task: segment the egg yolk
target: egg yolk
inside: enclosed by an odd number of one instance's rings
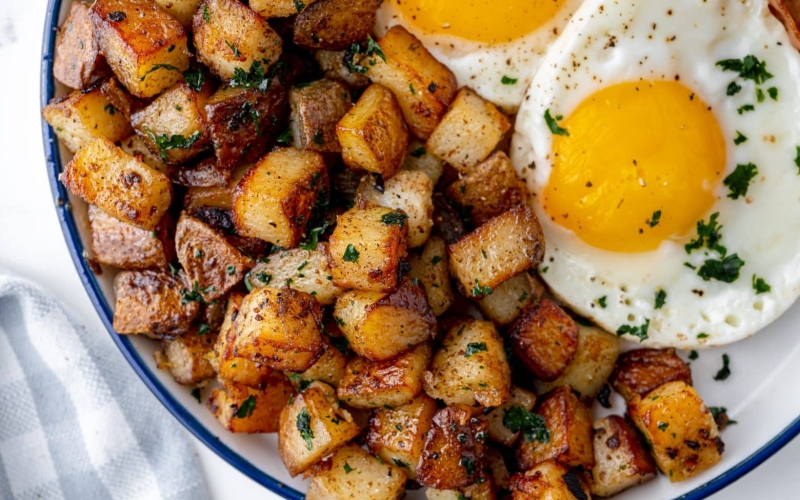
[[[572,231],[585,242],[600,249],[621,252],[638,252],[656,249],[662,241],[690,234],[699,219],[703,219],[717,199],[714,192],[725,167],[726,154],[724,139],[716,118],[707,105],[689,89],[676,81],[641,81],[622,83],[602,89],[581,103],[570,116],[556,123],[567,132],[553,135],[552,154],[553,168],[544,193],[544,208],[553,221]]]
[[[532,32],[552,19],[561,8],[566,0],[476,0],[459,2],[439,0],[391,0],[395,10],[401,11],[405,20],[427,34],[446,34],[473,41],[489,43],[503,43],[511,41]]]

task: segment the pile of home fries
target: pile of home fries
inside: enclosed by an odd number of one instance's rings
[[[394,27],[378,40],[372,36],[377,0],[99,0],[92,5],[75,1],[58,35],[53,77],[74,90],[49,104],[42,113],[72,157],[60,178],[66,188],[89,204],[92,259],[116,275],[114,328],[119,334],[145,335],[159,342],[158,365],[204,400],[224,428],[235,433],[278,433],[279,453],[291,475],[309,474],[308,499],[397,498],[422,485],[429,499],[584,499],[609,496],[654,478],[659,470],[673,482],[690,478],[718,462],[724,449],[715,417],[693,388],[690,367],[672,350],[637,349],[621,354],[617,336],[592,326],[551,297],[536,273],[546,246],[537,217],[527,205],[527,190],[504,152],[512,120],[468,88],[458,88],[454,75],[403,28]],[[592,405],[607,405],[611,386],[627,400],[627,415],[594,419]]]

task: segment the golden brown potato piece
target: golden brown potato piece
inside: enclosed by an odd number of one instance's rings
[[[372,413],[366,437],[366,442],[371,452],[379,456],[388,463],[393,463],[401,467],[411,479],[416,478],[416,471],[422,452],[426,435],[431,427],[433,417],[437,410],[436,402],[424,393],[420,394],[407,404],[394,408],[387,408],[377,409]]]
[[[67,189],[87,202],[96,205],[105,212],[121,220],[149,230],[154,230],[171,203],[172,195],[171,183],[166,176],[127,154],[107,139],[103,138],[95,138],[78,151],[60,176],[60,180]]]
[[[318,153],[290,148],[280,148],[274,150],[258,162],[242,179],[237,186],[233,201],[234,221],[238,234],[261,239],[282,247],[292,248],[300,242],[319,196],[328,189],[327,171],[323,159]]]
[[[424,342],[390,360],[376,362],[357,357],[349,362],[337,389],[337,396],[349,406],[361,409],[388,407],[394,408],[408,403],[422,391],[423,375],[432,355],[432,347]]]
[[[409,137],[408,129],[402,117],[402,112],[395,97],[387,88],[377,84],[372,84],[364,92],[354,107],[347,112],[335,128],[341,148],[343,160],[348,167],[358,170],[364,170],[382,175],[386,179],[393,177],[400,169],[405,158]]]
[[[492,323],[478,320],[468,320],[455,323],[449,328],[441,346],[437,351],[425,376],[425,391],[432,397],[443,400],[447,404],[479,405],[489,407],[500,406],[508,400],[511,386],[510,371],[503,345],[502,339]]]
[[[74,153],[95,138],[105,138],[113,142],[119,141],[129,136],[133,130],[124,115],[118,111],[102,93],[99,86],[83,91],[77,91],[54,100],[42,110],[43,117],[50,124],[59,140],[69,151]]]
[[[192,18],[197,11],[202,0],[154,0],[154,2],[180,22],[186,31],[192,29]]]
[[[798,29],[797,20],[800,19],[800,3],[796,0],[769,0],[770,10],[782,23],[786,30],[793,47],[800,50],[800,29]]]
[[[234,343],[236,336],[233,326],[245,295],[240,293],[232,293],[228,301],[223,322],[214,349],[216,360],[216,367],[220,381],[226,385],[240,384],[252,387],[261,388],[267,383],[272,370],[266,364],[235,355],[234,350]]]
[[[473,500],[496,500],[497,498],[495,485],[492,476],[485,471],[481,471],[481,474],[473,484],[457,489],[445,490],[441,490],[433,488],[428,488],[425,492],[427,500],[462,500],[466,499]]]
[[[237,0],[204,0],[193,16],[193,41],[197,51],[198,60],[205,65],[217,76],[225,81],[230,81],[239,73],[244,75],[252,71],[254,63],[265,70],[279,59],[282,52],[282,41],[280,37],[261,16]]]
[[[300,13],[304,10],[316,0],[305,0],[301,1],[293,0],[250,0],[249,7],[262,17],[266,19],[277,17],[288,17]]]
[[[627,352],[620,355],[610,379],[612,385],[629,403],[637,396],[644,397],[658,387],[667,382],[680,381],[692,386],[691,368],[675,353],[673,348],[666,349],[639,349]]]
[[[307,370],[301,373],[289,373],[288,376],[292,383],[298,390],[302,390],[315,381],[320,381],[335,387],[338,385],[344,376],[348,361],[347,350],[343,348],[342,350],[335,346],[328,337],[324,336],[323,340],[326,346],[325,352],[313,366]]]
[[[346,51],[338,51],[318,50],[314,52],[314,57],[324,74],[325,78],[343,81],[352,88],[357,89],[365,88],[370,85],[369,79],[363,74],[356,72],[351,72],[343,62],[346,56]],[[259,1],[271,1],[269,0],[256,0]]]
[[[622,417],[615,415],[611,415],[595,422],[593,430],[595,463],[592,473],[591,491],[593,495],[601,497],[610,497],[630,487],[647,482],[655,478],[656,470],[653,460],[645,449],[636,429]]]
[[[329,239],[328,254],[334,283],[337,287],[377,292],[391,292],[399,286],[398,272],[400,261],[406,254],[408,224],[406,215],[389,208],[381,207],[360,208],[355,207],[339,216],[335,230]]]
[[[576,472],[553,460],[547,460],[524,473],[518,473],[511,477],[510,486],[513,500],[591,500],[590,489]]]
[[[209,302],[220,298],[244,278],[246,272],[252,268],[254,261],[245,255],[229,243],[223,236],[201,221],[183,212],[178,222],[176,231],[175,242],[178,258],[191,283],[197,283],[205,300]]]
[[[592,416],[591,409],[580,401],[568,386],[562,386],[541,397],[535,411],[544,418],[549,434],[549,441],[544,443],[534,440],[528,441],[524,439],[519,440],[516,449],[516,454],[521,470],[528,470],[536,465],[549,459],[554,459],[565,465],[572,467],[581,466],[589,470],[594,464],[592,441]]]
[[[148,147],[144,139],[135,134],[121,141],[120,147],[124,152],[169,177],[174,176],[175,167],[168,165],[161,160],[160,156],[151,152]]]
[[[100,84],[100,91],[109,101],[114,108],[119,112],[129,121],[133,113],[145,106],[146,102],[132,96],[127,90],[119,81],[118,79],[113,76],[104,80]]]
[[[375,292],[347,291],[338,298],[334,310],[334,316],[338,326],[347,339],[353,351],[366,358],[375,361],[384,361],[392,358],[406,350],[431,338],[436,326],[436,319],[428,305],[423,291],[408,279],[404,279],[400,286],[395,292],[388,294]]]
[[[100,52],[89,13],[89,5],[75,0],[70,6],[70,10],[66,19],[59,29],[55,46],[55,56],[53,66],[53,75],[57,80],[65,85],[74,89],[84,89],[107,75],[111,71],[104,57]]]
[[[681,381],[671,381],[662,385],[641,399],[637,395],[628,405],[628,412],[637,427],[650,444],[652,453],[659,468],[673,482],[679,482],[694,476],[707,469],[720,461],[724,448],[724,443],[720,437],[714,418],[694,388]]]
[[[115,75],[126,88],[136,97],[145,98],[155,96],[181,79],[181,72],[189,68],[189,52],[187,46],[187,35],[180,23],[154,3],[134,0],[97,0],[91,9],[91,18],[99,45]]]
[[[114,283],[116,302],[113,324],[114,330],[120,334],[128,334],[151,333],[155,335],[174,336],[187,332],[200,310],[198,301],[192,300],[180,275],[174,276],[167,272],[145,271],[123,271],[116,276]]]
[[[293,42],[299,46],[311,49],[342,50],[348,48],[354,43],[363,41],[372,31],[379,0],[317,0],[298,15],[294,23],[293,32]]]
[[[439,489],[455,489],[470,485],[480,477],[484,467],[483,458],[488,425],[486,421],[472,417],[470,408],[463,405],[454,405],[438,410],[433,418],[431,427],[426,437],[423,451],[417,469],[417,481],[423,485]]]
[[[314,382],[305,391],[294,396],[280,413],[280,425],[278,439],[279,454],[291,475],[295,476],[305,471],[316,462],[345,444],[359,434],[360,430],[350,413],[340,407],[334,391],[330,386],[320,382]]]
[[[177,169],[171,177],[173,183],[179,185],[189,187],[210,187],[225,188],[229,183],[232,176],[232,171],[221,166],[215,157],[207,157],[193,164],[185,165]]]
[[[509,330],[513,348],[515,353],[538,378],[545,381],[551,381],[560,377],[573,358],[578,348],[578,325],[563,309],[549,299],[543,298],[537,304],[523,312],[523,314]]]
[[[216,340],[216,333],[193,328],[190,332],[175,339],[162,341],[160,350],[156,351],[154,355],[159,369],[164,369],[169,371],[175,381],[184,385],[193,385],[211,379],[216,375],[214,369],[208,358],[209,354],[213,352],[213,347]]]
[[[437,126],[456,95],[457,83],[454,74],[430,54],[419,40],[400,25],[395,25],[377,42],[386,58],[374,57],[375,65],[368,65],[367,75],[372,81],[388,88],[393,92],[399,103],[410,130],[414,135],[422,139],[427,139]]]
[[[524,311],[535,304],[545,291],[544,285],[536,278],[528,273],[522,273],[512,278],[507,280],[497,287],[493,289],[492,293],[478,302],[478,306],[486,318],[491,320],[499,326],[507,326],[514,322],[520,315]]]
[[[337,136],[336,125],[348,111],[352,105],[350,93],[347,87],[334,80],[321,79],[306,85],[292,88],[289,94],[289,100],[291,112],[290,119],[292,128],[293,146],[298,149],[304,149],[321,152],[342,152]]]
[[[430,177],[433,183],[436,184],[443,174],[445,166],[443,161],[428,151],[423,142],[417,139],[410,139],[408,147],[408,154],[405,159],[402,169],[412,171],[421,171]]]
[[[235,337],[233,354],[266,364],[274,369],[301,372],[311,367],[323,353],[325,348],[321,335],[321,315],[320,306],[311,295],[288,288],[279,289],[263,288],[253,291],[243,299],[239,313],[234,322]]]
[[[225,187],[191,187],[187,189],[183,201],[183,205],[186,210],[193,211],[200,209],[207,208],[231,211],[233,207],[233,199],[236,188],[240,181],[253,165],[242,165],[232,171],[230,179]]]
[[[428,303],[434,315],[438,316],[442,314],[448,309],[455,299],[449,278],[448,263],[448,257],[444,240],[437,236],[429,238],[419,255],[412,253],[409,258],[411,269],[409,276],[413,279],[417,279],[420,285],[424,288]]]
[[[279,373],[273,373],[268,379],[262,388],[256,388],[234,383],[228,384],[222,389],[213,389],[208,404],[209,408],[223,427],[234,433],[271,433],[278,432],[280,413],[292,396],[293,388],[285,376]]]
[[[281,287],[286,286],[313,295],[321,305],[329,305],[334,303],[336,298],[344,291],[334,285],[331,276],[331,272],[327,257],[327,243],[318,243],[317,249],[311,250],[297,248],[280,251],[269,256],[266,261],[257,263],[247,277],[249,284],[253,287]]]
[[[532,411],[536,401],[536,397],[534,393],[520,387],[512,386],[506,403],[493,409],[487,416],[489,423],[488,433],[490,438],[508,448],[513,447],[520,433],[520,430],[512,431],[503,424],[503,420],[506,412],[513,407],[518,407],[528,412]]]
[[[146,269],[150,268],[165,269],[174,256],[173,226],[167,222],[168,217],[163,218],[156,231],[149,231],[119,220],[107,214],[94,205],[90,205],[88,212],[89,222],[92,234],[92,251],[95,257],[100,263],[123,269]]]
[[[543,258],[545,247],[544,237],[536,215],[526,206],[517,206],[490,220],[448,247],[448,251],[451,257],[450,262],[451,273],[458,281],[466,295],[478,299],[492,293],[493,289],[512,277],[538,265]]]
[[[305,498],[309,500],[348,500],[356,498],[363,499],[398,500],[404,497],[406,477],[403,470],[390,462],[380,461],[356,445],[348,444],[338,449],[333,456],[315,471]]]

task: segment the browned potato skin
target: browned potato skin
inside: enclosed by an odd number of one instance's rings
[[[232,171],[221,166],[214,156],[203,159],[192,165],[185,165],[177,169],[171,177],[174,184],[189,187],[210,187],[225,188],[229,183],[232,176]]]
[[[528,442],[523,439],[519,440],[516,449],[516,454],[521,470],[528,470],[547,459],[554,459],[565,465],[572,467],[581,466],[589,470],[594,464],[592,433],[592,416],[591,409],[580,401],[568,386],[562,386],[541,397],[535,411],[545,419],[547,429],[551,432],[548,444],[535,441]]]
[[[123,269],[146,269],[151,268],[164,269],[174,257],[174,227],[168,222],[169,216],[163,218],[155,233],[121,221],[107,214],[94,205],[90,205],[88,213],[89,222],[92,234],[92,251],[95,257],[100,263]]]
[[[120,334],[151,333],[157,335],[171,336],[183,334],[188,331],[193,321],[199,312],[199,304],[195,302],[183,302],[182,297],[186,287],[180,276],[174,278],[169,272],[143,271],[123,271],[116,276],[114,283],[116,302],[113,324],[114,330]]]
[[[515,406],[531,412],[536,402],[536,397],[534,393],[520,387],[512,386],[507,402],[501,406],[495,407],[493,411],[486,416],[489,423],[488,433],[490,438],[494,441],[506,447],[512,448],[521,432],[512,432],[502,424],[505,412]]]
[[[473,418],[470,408],[464,405],[454,405],[438,410],[433,418],[432,425],[426,437],[423,451],[417,469],[417,481],[424,485],[438,489],[455,489],[470,485],[477,480],[483,468],[483,457],[488,424],[485,420]],[[470,459],[475,468],[469,473],[465,465]]]
[[[183,212],[178,222],[176,231],[175,242],[178,259],[186,273],[190,283],[198,283],[198,289],[203,291],[203,296],[208,303],[221,297],[244,278],[245,274],[253,267],[254,261],[228,243],[224,236],[199,220]]]
[[[800,19],[800,3],[796,0],[769,0],[770,10],[782,23],[786,30],[793,47],[800,50],[800,29],[798,29],[797,20]]]
[[[372,31],[379,0],[317,0],[298,15],[294,23],[293,34],[293,42],[302,47],[313,49],[340,50],[346,49],[353,43],[364,41]]]
[[[420,255],[412,253],[409,259],[412,268],[409,275],[412,279],[416,278],[425,291],[428,303],[434,315],[439,316],[446,312],[455,299],[449,278],[448,265],[448,258],[445,242],[439,236],[433,236],[428,239],[424,246]]]
[[[691,369],[675,352],[673,348],[666,349],[639,349],[622,353],[617,360],[615,368],[610,378],[610,384],[629,402],[634,400],[636,396],[643,397],[666,382],[681,381],[688,385],[692,385]]]
[[[226,384],[224,389],[213,389],[208,402],[208,407],[215,415],[222,426],[234,433],[273,433],[278,431],[280,411],[284,408],[294,392],[293,387],[286,377],[280,373],[274,372],[268,379],[262,388],[256,388],[236,383]],[[236,415],[241,405],[250,397],[255,398],[255,405],[252,414],[240,418]]]
[[[100,91],[113,106],[118,111],[129,121],[132,115],[146,105],[146,102],[132,96],[116,77],[111,77],[102,81],[100,85]]]
[[[508,279],[538,265],[544,256],[545,242],[541,227],[535,214],[527,207],[519,205],[490,220],[448,247],[451,273],[458,281],[465,295],[478,299],[482,296],[472,294],[476,286],[495,288]]]
[[[567,484],[565,476],[569,474],[574,476],[574,484],[579,485],[586,499],[591,500],[590,490],[582,479],[575,472],[553,460],[548,460],[539,464],[534,468],[524,473],[518,473],[511,477],[510,486],[513,500],[575,500],[576,497]]]
[[[151,152],[148,147],[146,142],[138,135],[134,134],[123,140],[119,146],[124,152],[165,175],[170,178],[174,173],[175,167],[168,165],[161,160],[160,156]]]
[[[233,197],[237,186],[240,181],[253,165],[243,165],[233,170],[229,181],[226,186],[220,187],[191,187],[187,189],[183,201],[184,208],[189,211],[195,211],[199,209],[208,208],[230,211],[233,207]]]
[[[236,336],[233,326],[235,320],[239,313],[244,294],[233,292],[230,296],[226,308],[225,317],[222,324],[214,347],[218,376],[221,382],[226,385],[238,384],[258,388],[264,387],[267,383],[272,372],[271,368],[263,363],[234,355],[234,343]]]
[[[656,474],[656,468],[652,458],[645,449],[639,436],[633,425],[620,416],[611,415],[594,422],[593,433],[595,463],[592,473],[591,489],[593,496],[608,497],[614,495],[632,486],[644,483],[654,478]]]
[[[216,339],[216,334],[211,332],[201,335],[198,332],[196,327],[191,332],[175,339],[162,341],[161,350],[154,353],[159,369],[167,369],[177,383],[185,385],[193,385],[213,378],[216,374],[212,365],[207,356],[213,349]]]
[[[354,89],[363,89],[370,85],[370,80],[364,75],[357,72],[351,73],[344,63],[345,51],[338,51],[318,50],[314,52],[314,57],[324,74],[325,78],[342,81]]]
[[[55,57],[53,67],[53,75],[57,80],[65,85],[74,89],[83,89],[107,75],[111,71],[99,48],[89,14],[89,5],[75,0],[70,6],[70,12],[58,32],[55,48]]]
[[[192,26],[192,18],[202,0],[154,0],[154,2],[180,22],[184,29],[190,30]]]
[[[504,327],[511,324],[527,309],[535,304],[544,293],[545,287],[541,281],[527,272],[525,272],[506,280],[499,286],[493,289],[492,294],[485,296],[478,302],[478,306],[486,319],[493,321],[499,327]]]
[[[306,149],[319,152],[329,152],[334,153],[342,151],[336,132],[336,125],[352,106],[352,102],[349,90],[339,82],[325,79],[321,79],[301,87],[295,87],[290,90],[289,97],[294,146],[299,149]]]
[[[551,381],[557,379],[564,371],[573,358],[578,348],[578,325],[562,308],[547,298],[543,298],[531,308],[527,309],[510,329],[510,336],[515,353],[538,378],[545,381]]]
[[[302,2],[296,2],[293,0],[250,0],[249,7],[261,16],[266,19],[277,17],[289,17],[305,10],[314,0],[305,0]]]
[[[199,207],[190,211],[191,215],[200,220],[224,236],[229,243],[247,256],[254,257],[265,255],[269,247],[269,243],[262,240],[242,236],[236,233],[235,227],[233,221],[233,214],[231,211],[212,207]]]
[[[403,469],[390,462],[380,461],[361,448],[353,444],[348,444],[338,449],[332,457],[314,468],[313,477],[305,497],[308,500],[339,500],[366,499],[399,500],[405,496],[406,476]]]
[[[324,354],[319,359],[312,367],[301,373],[291,373],[287,375],[297,390],[303,385],[307,385],[314,381],[320,381],[330,385],[336,387],[344,377],[348,361],[348,356],[333,345],[327,336],[323,336],[323,340],[326,346]]]

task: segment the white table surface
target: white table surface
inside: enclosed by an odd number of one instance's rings
[[[41,144],[39,98],[39,72],[41,37],[46,7],[46,0],[0,0],[0,71],[5,75],[0,78],[0,265],[37,282],[52,292],[96,335],[107,335],[82,287],[63,240],[50,194]],[[765,495],[771,499],[800,499],[800,440],[796,440],[754,472],[711,498],[715,500],[760,498]],[[272,499],[276,497],[231,467],[191,437],[194,442],[212,498],[217,499],[263,498]],[[153,396],[152,404],[160,404]],[[131,369],[123,365],[119,369]]]

